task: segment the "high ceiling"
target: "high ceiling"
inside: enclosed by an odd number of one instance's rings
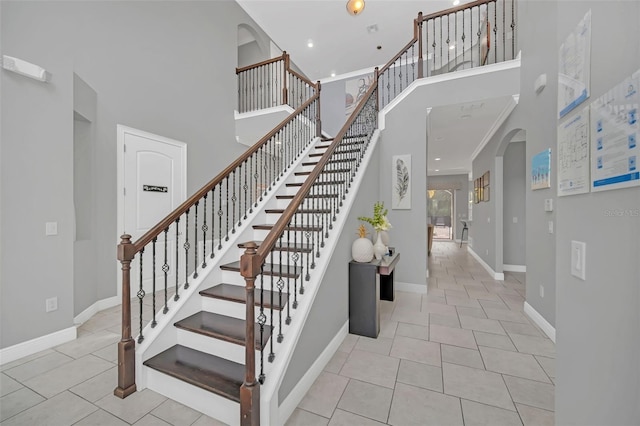
[[[269,36],[280,49],[288,52],[293,62],[313,81],[330,78],[332,74],[340,75],[362,70],[370,70],[376,66],[384,65],[413,38],[413,21],[421,10],[424,15],[454,7],[453,0],[424,0],[420,1],[398,0],[366,0],[365,10],[357,16],[348,15],[346,8],[347,0],[236,0]],[[509,100],[503,99],[483,99],[468,105],[451,105],[433,108],[431,118],[431,134],[428,166],[429,174],[448,174],[469,173],[471,166],[471,156]],[[470,0],[460,0],[461,5]],[[307,46],[311,40],[313,47]]]

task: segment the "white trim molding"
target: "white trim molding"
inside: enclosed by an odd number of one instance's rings
[[[554,327],[539,313],[530,305],[525,300],[524,305],[524,311],[535,324],[542,329],[547,336],[556,344],[556,331]]]
[[[120,299],[118,296],[114,296],[106,299],[99,300],[87,308],[82,312],[74,318],[74,323],[78,326],[82,324],[88,320],[94,315],[99,312],[117,305],[120,304]]]
[[[500,273],[496,272],[477,254],[471,247],[467,245],[467,249],[470,254],[478,261],[493,278],[495,280],[503,281],[504,279],[504,273]]]
[[[23,342],[6,348],[0,349],[0,365],[5,364],[36,353],[59,345],[76,339],[77,335],[77,328],[74,326],[56,332]]]
[[[512,99],[507,104],[498,116],[490,128],[487,132],[478,146],[472,154],[471,159],[472,162],[486,146],[501,126],[518,104],[519,100],[519,94],[515,95],[512,95]]]
[[[427,294],[427,284],[421,284],[401,282],[395,281],[394,286],[395,286],[395,290],[400,291],[414,293],[423,294]]]
[[[341,328],[324,350],[292,390],[279,407],[280,423],[284,425],[311,387],[320,374],[336,352],[347,335],[349,327],[349,320]]]
[[[526,273],[526,265],[517,265],[503,264],[503,271],[507,272],[521,272]]]

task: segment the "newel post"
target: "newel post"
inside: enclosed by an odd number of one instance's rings
[[[240,402],[241,426],[258,426],[260,423],[260,385],[256,379],[255,372],[255,297],[254,293],[256,276],[260,273],[261,267],[261,262],[256,252],[257,246],[255,242],[250,242],[246,244],[245,253],[241,256],[240,265],[240,273],[245,278],[246,300],[246,322],[245,355],[245,378],[240,390]]]
[[[318,98],[317,96],[316,113],[316,135],[317,137],[321,137],[322,128],[321,125],[321,112],[320,108],[321,108],[320,100],[321,85],[320,81],[317,81],[316,88],[317,86],[317,92]]]
[[[132,393],[136,391],[135,376],[135,342],[131,335],[131,317],[130,294],[130,264],[136,253],[135,247],[131,242],[131,236],[127,234],[121,235],[121,242],[118,246],[117,252],[117,256],[122,265],[122,335],[121,340],[118,344],[118,386],[114,391],[114,395],[121,398],[125,398]]]
[[[288,105],[288,90],[287,83],[288,75],[288,71],[290,68],[290,59],[289,54],[287,54],[285,50],[283,53],[283,64],[284,68],[283,75],[283,105]]]
[[[417,20],[414,25],[414,29],[417,33],[419,50],[418,61],[418,78],[423,78],[424,76],[423,65],[424,67],[423,60],[423,46],[422,31],[423,23],[422,16],[422,12],[419,12]]]

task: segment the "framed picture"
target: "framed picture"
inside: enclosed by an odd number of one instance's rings
[[[551,184],[551,149],[549,148],[533,156],[531,162],[531,189],[534,190],[550,188]]]
[[[411,155],[397,155],[392,157],[392,209],[411,209]]]

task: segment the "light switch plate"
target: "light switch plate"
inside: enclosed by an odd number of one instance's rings
[[[58,225],[57,222],[46,222],[45,231],[45,235],[50,236],[56,235],[58,234],[57,225]]]
[[[549,221],[548,224],[548,232],[549,234],[553,234],[554,230],[554,223],[553,221]]]
[[[545,211],[548,212],[552,212],[553,210],[553,199],[549,198],[551,199],[545,199],[544,208]]]
[[[586,243],[577,241],[571,241],[571,274],[583,280],[586,280],[586,272],[585,268],[586,264]]]

